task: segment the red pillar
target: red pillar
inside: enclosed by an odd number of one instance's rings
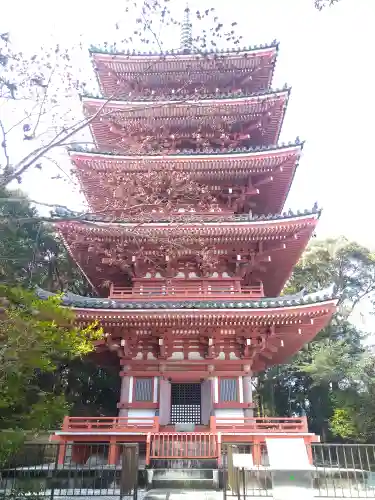
[[[65,461],[66,449],[66,443],[64,442],[60,442],[58,446],[58,465],[64,465]]]
[[[253,444],[253,459],[254,465],[259,466],[261,465],[261,443],[257,441],[256,440]]]
[[[149,465],[150,463],[151,445],[151,433],[149,433],[147,434],[146,449],[146,465]]]
[[[309,441],[305,442],[308,458],[310,465],[313,465],[313,460],[312,443]]]
[[[89,446],[85,444],[73,444],[72,447],[72,461],[78,464],[85,464],[89,457],[90,453]]]
[[[115,465],[119,462],[120,454],[120,448],[115,438],[111,438],[111,440],[109,446],[108,461],[108,465]]]

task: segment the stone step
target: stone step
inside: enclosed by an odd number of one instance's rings
[[[147,492],[143,500],[181,500],[192,499],[192,495],[194,495],[194,500],[223,500],[223,491],[212,491],[195,490],[188,489],[190,490],[157,489],[159,490],[151,490]]]
[[[178,490],[184,489],[193,490],[214,490],[218,488],[219,480],[218,470],[206,469],[149,469],[147,472],[147,479],[148,487],[153,489]]]
[[[161,470],[166,469],[173,470],[177,469],[186,470],[213,469],[217,469],[217,459],[209,459],[203,460],[197,459],[191,458],[193,459],[171,459],[167,460],[158,459],[154,459],[151,461],[152,469],[157,470]]]
[[[176,490],[180,489],[199,490],[205,490],[216,489],[213,479],[190,478],[180,479],[163,479],[159,478],[157,479],[153,479],[152,484],[152,489],[172,489]]]
[[[161,468],[159,469],[153,469],[153,478],[164,479],[162,478],[169,479],[183,479],[187,478],[204,479],[212,479],[214,476],[214,469],[188,469],[184,468],[170,469]]]

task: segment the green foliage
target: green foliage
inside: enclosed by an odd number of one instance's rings
[[[371,441],[375,436],[375,407],[373,402],[375,394],[375,377],[372,372],[373,357],[363,345],[364,333],[356,326],[351,323],[351,313],[365,299],[370,305],[375,293],[375,256],[370,250],[340,237],[336,240],[315,241],[310,245],[297,265],[284,293],[294,293],[303,289],[314,292],[334,284],[339,300],[339,310],[330,323],[311,343],[293,357],[289,363],[279,367],[274,367],[261,376],[258,390],[261,408],[270,415],[308,415],[310,430],[319,434],[325,439],[356,439],[362,441]]]
[[[374,442],[375,436],[375,360],[372,353],[366,353],[363,357],[359,365],[347,378],[345,382],[340,389],[335,391],[333,397],[336,407],[345,411],[340,413],[336,419],[334,414],[331,419],[331,426],[333,431],[342,438],[365,442]],[[349,423],[352,430],[349,436],[348,429]]]
[[[0,466],[7,463],[17,452],[21,448],[25,441],[26,435],[24,431],[4,430],[0,431]]]
[[[68,288],[75,293],[89,294],[91,290],[77,267],[68,254],[58,235],[54,232],[52,227],[38,222],[36,210],[30,204],[26,197],[22,201],[23,195],[18,191],[11,191],[4,189],[0,189],[0,282],[12,285],[20,285],[28,287],[38,285],[52,291],[62,291]]]
[[[120,380],[118,373],[120,369],[117,358],[110,359],[107,367],[100,366],[92,350],[92,342],[100,333],[94,325],[86,329],[75,328],[73,324],[74,315],[68,310],[60,307],[58,298],[40,302],[31,290],[32,285],[37,284],[51,291],[62,291],[68,289],[76,293],[89,294],[91,290],[51,227],[37,222],[37,214],[26,198],[23,202],[22,193],[3,190],[0,194],[0,294],[1,299],[0,310],[0,432],[0,450],[4,450],[26,437],[31,438],[36,432],[54,429],[69,412],[76,415],[116,415]],[[8,201],[13,195],[22,201]]]
[[[356,428],[353,422],[353,416],[351,411],[347,408],[335,408],[332,416],[330,420],[330,427],[334,435],[341,437],[341,438],[350,440],[356,437],[358,433]]]
[[[291,293],[304,289],[308,291],[316,291],[334,285],[340,299],[340,313],[347,315],[351,313],[356,305],[363,299],[374,293],[375,289],[375,254],[368,249],[354,242],[350,242],[343,237],[336,240],[329,239],[315,242],[308,247],[299,263],[296,267],[286,289],[286,293]]]
[[[0,429],[47,430],[57,424],[68,411],[67,402],[62,392],[53,388],[48,390],[39,383],[42,376],[56,371],[61,364],[78,357],[85,356],[93,350],[93,341],[101,337],[102,333],[95,324],[83,329],[73,325],[74,317],[70,311],[60,307],[58,298],[52,298],[46,301],[39,300],[34,293],[21,288],[0,285],[0,294],[2,305],[0,317]]]

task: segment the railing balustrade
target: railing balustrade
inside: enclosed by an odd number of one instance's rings
[[[204,432],[181,433],[175,432],[172,433],[160,432],[151,434],[148,446],[146,462],[150,459],[180,460],[189,459],[207,459],[219,457],[219,449],[217,443],[217,435],[212,433]]]
[[[120,432],[123,431],[136,431],[136,430],[144,432],[148,431],[157,432],[159,427],[158,417],[65,417],[63,422],[62,431],[65,432],[74,432],[93,431],[106,433],[115,430]]]
[[[197,282],[193,284],[187,281],[186,284],[180,285],[169,284],[167,285],[153,283],[128,287],[111,286],[110,290],[109,299],[115,299],[122,300],[138,298],[139,299],[165,299],[166,297],[175,299],[188,297],[191,298],[197,297],[204,298],[245,298],[255,299],[264,297],[263,285],[253,286],[241,286],[233,281],[227,284],[222,282],[218,284],[207,282]]]
[[[308,432],[307,417],[210,417],[210,426],[205,434],[217,432],[257,432],[268,433],[277,432],[294,433],[299,432],[304,433]],[[105,433],[114,430],[118,431],[137,430],[155,432],[159,432],[159,421],[158,417],[65,417],[61,431],[67,432],[98,431]]]
[[[227,431],[234,432],[261,432],[266,433],[279,432],[308,433],[308,428],[307,417],[238,417],[216,417],[216,421],[215,423],[217,430],[223,432]]]

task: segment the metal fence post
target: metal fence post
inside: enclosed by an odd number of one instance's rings
[[[55,449],[55,457],[54,468],[52,474],[51,489],[50,500],[53,500],[54,496],[55,487],[55,483],[54,481],[56,473],[58,469],[59,461],[59,449]]]

